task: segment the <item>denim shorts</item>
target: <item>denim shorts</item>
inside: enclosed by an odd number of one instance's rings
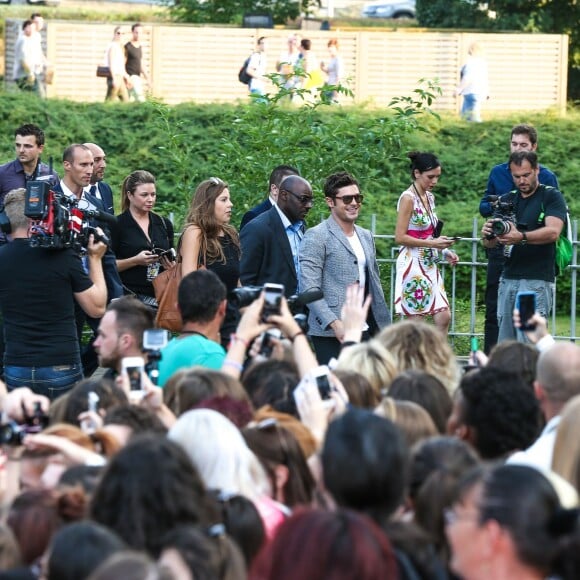
[[[28,387],[34,392],[46,396],[51,400],[55,399],[72,388],[75,384],[83,378],[82,367],[80,363],[75,364],[47,367],[22,367],[9,365],[5,366],[5,381],[9,391],[19,387]]]

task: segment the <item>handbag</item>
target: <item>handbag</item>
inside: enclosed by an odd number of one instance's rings
[[[108,66],[102,65],[98,65],[97,68],[96,72],[96,76],[102,78],[110,78],[111,74],[110,67]]]
[[[181,246],[183,233],[178,242],[176,264],[174,267],[159,274],[152,282],[158,307],[155,323],[156,327],[161,328],[175,332],[180,332],[182,328],[183,322],[178,307],[178,292],[180,283],[182,279],[182,265]],[[199,265],[198,269],[206,269],[205,264]]]
[[[178,307],[178,289],[182,278],[181,257],[182,256],[178,255],[177,264],[172,268],[161,273],[152,281],[158,306],[155,322],[156,327],[161,328],[175,332],[181,332],[183,322]]]

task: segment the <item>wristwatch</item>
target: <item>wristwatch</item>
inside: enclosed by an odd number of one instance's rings
[[[522,239],[520,243],[520,245],[524,245],[528,243],[527,237],[526,233],[522,231]]]

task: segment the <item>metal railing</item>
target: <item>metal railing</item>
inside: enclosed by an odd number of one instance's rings
[[[451,319],[449,335],[452,342],[458,337],[483,337],[483,331],[477,328],[476,314],[478,307],[477,282],[479,277],[486,278],[487,260],[480,260],[477,255],[482,253],[480,230],[478,219],[473,219],[472,237],[466,237],[457,242],[458,254],[463,258],[467,253],[461,250],[470,244],[470,259],[460,259],[457,265],[452,268],[443,261],[441,268],[451,308]],[[576,334],[577,280],[579,267],[578,262],[578,223],[576,219],[572,223],[572,236],[573,252],[572,263],[565,271],[556,278],[553,307],[549,327],[555,338],[575,341],[580,339]],[[458,297],[457,290],[458,271],[462,268],[470,268],[470,280],[469,297],[470,301],[468,330],[458,330],[456,313]],[[388,264],[390,269],[389,279],[390,283],[388,297],[385,291],[391,311],[394,312],[394,294],[398,248],[394,243],[394,235],[376,233],[376,218],[374,214],[371,218],[371,230],[376,240],[386,240],[393,244],[390,249],[390,258],[378,257],[379,264]],[[570,317],[569,334],[558,334],[556,327],[556,313],[558,309],[558,283],[567,278],[571,280]],[[484,304],[483,299],[478,302],[483,308]],[[447,283],[450,276],[450,284]]]

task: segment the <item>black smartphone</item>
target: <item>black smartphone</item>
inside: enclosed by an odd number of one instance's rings
[[[534,330],[537,326],[533,323],[527,323],[536,311],[536,294],[533,292],[519,292],[516,297],[516,307],[519,312],[521,325],[520,330]]]
[[[327,400],[331,398],[331,386],[329,381],[329,377],[328,373],[329,371],[327,366],[322,365],[318,367],[315,371],[315,377],[318,389],[322,400]]]
[[[266,322],[269,316],[281,314],[281,300],[285,290],[284,285],[270,283],[266,283],[264,286],[264,303],[261,315],[262,322]]]

